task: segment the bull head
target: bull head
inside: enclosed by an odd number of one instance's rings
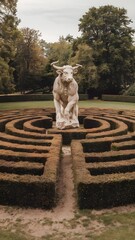
[[[57,71],[58,69],[57,73],[59,74],[62,73],[62,72],[66,66],[63,66],[61,67],[54,64],[58,63],[58,61],[56,61],[50,64],[53,66]],[[77,65],[73,67],[71,66],[70,66],[73,70],[74,73],[77,73],[77,69],[80,67],[81,67],[83,66],[79,64],[75,64]]]

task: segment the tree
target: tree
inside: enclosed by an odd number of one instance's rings
[[[65,40],[69,42],[69,43],[73,43],[74,39],[72,35],[68,34],[65,38]]]
[[[45,43],[45,48],[46,60],[46,65],[44,70],[44,74],[42,78],[42,87],[44,88],[48,87],[50,92],[51,90],[52,92],[52,88],[53,84],[56,74],[52,67],[51,68],[51,63],[57,60],[59,61],[59,65],[67,65],[69,61],[72,51],[72,36],[68,35],[67,38],[61,37],[60,37],[58,42],[50,43]]]
[[[99,83],[98,88],[101,93],[113,93],[117,94],[121,90],[123,86],[125,86],[134,82],[135,72],[134,52],[133,43],[133,35],[135,31],[128,25],[132,22],[127,18],[127,13],[126,9],[114,7],[109,5],[96,8],[94,7],[84,14],[80,20],[79,29],[82,33],[82,42],[86,43],[93,48],[93,54],[94,62],[97,67],[99,78]]]
[[[72,45],[67,39],[66,41],[64,37],[60,37],[58,42],[50,43],[46,44],[46,55],[48,59],[49,62],[53,62],[54,61],[59,60],[59,64],[63,65],[68,63],[71,53]]]
[[[40,39],[41,34],[37,31],[33,29],[27,28],[22,28],[21,31],[21,37],[19,41],[18,42],[16,60],[16,67],[18,79],[16,80],[18,85],[18,88],[22,91],[34,89],[40,86],[42,76],[44,68],[45,62],[45,55],[44,44],[43,40]]]
[[[75,53],[75,56],[71,58],[71,61],[72,65],[78,63],[82,65],[82,69],[80,71],[78,75],[78,80],[77,80],[79,84],[79,92],[86,93],[87,93],[88,89],[93,89],[97,88],[97,83],[98,79],[96,67],[93,62],[93,58],[92,56],[93,52],[92,48],[91,48],[86,44],[82,44],[78,45],[78,48]]]
[[[17,26],[19,22],[16,16],[16,12],[17,0],[0,0],[0,28],[1,26],[0,35],[0,92],[3,93],[8,93],[14,91],[13,73],[14,69],[12,65],[13,62],[15,57],[16,51],[16,42],[19,36],[19,32],[17,28]]]

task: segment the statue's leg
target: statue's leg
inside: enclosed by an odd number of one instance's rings
[[[64,112],[65,116],[69,116],[70,112],[70,110],[71,112],[73,108],[76,102],[77,101],[72,100],[70,101],[69,101],[66,107]]]
[[[56,111],[56,121],[60,118],[61,114],[61,109],[59,101],[58,102],[55,98],[54,100],[54,104]]]
[[[76,103],[73,107],[72,116],[72,120],[71,120],[73,128],[74,127],[79,127],[78,114],[78,106]]]
[[[68,103],[64,111],[64,116],[66,124],[66,126],[70,126],[71,125],[72,113],[73,107],[74,105],[73,100],[72,102],[68,102]]]
[[[64,129],[65,127],[63,116],[63,107],[61,105],[60,101],[57,101],[55,98],[54,100],[54,104],[56,111],[56,127],[59,129]]]
[[[66,120],[66,125],[69,126],[67,125],[74,127],[79,127],[78,114],[78,109],[77,102],[76,100],[72,100],[70,101],[69,101],[66,107],[64,112],[64,116]]]

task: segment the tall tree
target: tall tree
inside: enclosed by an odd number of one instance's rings
[[[42,85],[44,88],[48,87],[50,92],[52,90],[53,82],[54,82],[55,74],[56,74],[50,64],[54,61],[58,60],[59,61],[59,65],[64,65],[68,64],[71,55],[72,49],[72,36],[68,35],[67,38],[61,37],[60,37],[58,42],[50,43],[46,43],[45,46],[46,60],[47,58],[46,66],[44,70],[44,74],[43,78]]]
[[[131,21],[127,16],[127,11],[123,8],[119,8],[109,5],[96,8],[94,7],[84,14],[80,20],[79,28],[82,33],[82,41],[86,43],[93,48],[93,52],[94,62],[97,67],[98,75],[100,76],[99,83],[99,88],[102,93],[119,93],[122,87],[133,82],[134,81],[135,63],[133,60],[134,53],[133,42],[133,35],[135,32],[129,25]]]
[[[79,84],[79,91],[83,93],[87,93],[88,89],[93,89],[97,88],[98,80],[97,70],[95,65],[93,62],[93,51],[91,47],[90,47],[86,44],[79,44],[74,56],[70,60],[72,64],[74,64],[78,63],[82,65],[82,68],[80,72],[78,73],[77,78],[76,78]]]
[[[67,64],[69,60],[71,54],[72,44],[73,43],[70,43],[69,39],[65,39],[64,37],[60,37],[58,42],[50,43],[46,44],[46,55],[48,59],[50,62],[53,61],[59,60],[59,63],[62,65]]]
[[[16,52],[16,43],[17,39],[19,36],[19,32],[17,28],[17,26],[19,22],[16,16],[16,14],[17,0],[0,0],[0,29],[1,27],[0,34],[0,92],[3,93],[8,93],[14,91],[13,73],[14,69],[12,65]]]
[[[19,89],[23,92],[23,91],[33,89],[40,86],[41,76],[42,78],[42,73],[44,69],[45,61],[45,53],[43,40],[40,39],[41,35],[38,31],[33,29],[27,28],[22,28],[21,31],[21,37],[19,42],[18,42],[16,58],[16,67],[18,75],[18,82],[17,84]]]

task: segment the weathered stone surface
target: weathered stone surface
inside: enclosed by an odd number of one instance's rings
[[[56,69],[57,69],[58,76],[55,80],[54,82],[53,89],[54,103],[56,111],[56,127],[59,129],[66,129],[79,127],[78,114],[78,102],[79,98],[78,91],[78,85],[74,78],[73,79],[73,74],[77,72],[77,68],[81,66],[77,64],[75,67],[73,67],[69,65],[65,65],[61,67],[56,66],[55,63],[57,62],[55,62],[51,65]]]

